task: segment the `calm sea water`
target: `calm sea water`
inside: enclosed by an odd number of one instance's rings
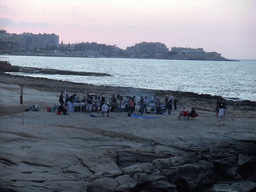
[[[241,60],[240,62],[218,61],[195,61],[173,60],[141,59],[102,58],[87,58],[53,57],[19,56],[7,56],[12,65],[63,70],[80,71],[107,73],[113,75],[110,77],[92,77],[64,75],[27,74],[21,73],[16,74],[20,75],[38,77],[42,77],[51,79],[82,83],[87,83],[97,85],[105,85],[151,89],[167,90],[192,92],[202,94],[219,95],[227,99],[234,99],[256,101],[256,60]]]

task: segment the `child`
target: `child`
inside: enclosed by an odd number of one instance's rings
[[[102,106],[102,117],[104,117],[104,113],[105,113],[109,114],[106,116],[109,117],[110,112],[109,108],[106,103],[105,101],[104,104]]]

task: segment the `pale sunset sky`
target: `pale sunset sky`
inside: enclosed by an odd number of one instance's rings
[[[208,52],[216,51],[229,59],[256,59],[256,0],[150,0],[146,1],[134,0],[48,0],[0,0],[0,29],[4,29],[9,33],[15,33],[19,34],[26,32],[37,34],[40,33],[53,33],[59,36],[61,41],[65,44],[70,43],[91,42],[104,43],[110,45],[115,45],[123,49],[141,42],[159,42],[163,43],[170,49],[173,47],[179,47],[202,48]]]

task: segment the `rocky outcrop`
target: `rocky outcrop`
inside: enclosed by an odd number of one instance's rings
[[[88,192],[101,191],[150,191],[210,191],[215,192],[235,190],[242,191],[248,191],[256,190],[256,147],[254,142],[247,141],[245,142],[239,142],[223,144],[219,146],[213,146],[204,152],[198,151],[184,156],[155,159],[150,163],[138,163],[122,168],[122,175],[115,178],[103,179],[98,179],[92,182],[87,185]],[[226,179],[228,182],[224,183]]]

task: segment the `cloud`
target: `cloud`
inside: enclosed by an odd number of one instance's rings
[[[22,22],[18,24],[21,25],[23,27],[44,27],[51,26],[49,24],[45,23],[32,23]]]
[[[14,26],[17,24],[15,22],[7,18],[0,18],[0,28],[2,28]]]
[[[51,26],[50,24],[46,23],[35,23],[23,22],[19,22],[17,23],[7,18],[0,18],[0,28],[13,27],[47,27]]]

